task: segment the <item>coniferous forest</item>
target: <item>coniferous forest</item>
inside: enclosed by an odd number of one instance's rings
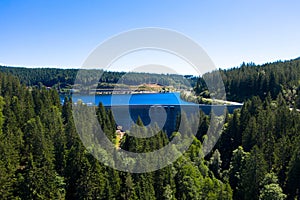
[[[198,130],[188,130],[196,131],[192,146],[175,162],[157,171],[139,174],[117,171],[101,163],[91,155],[82,143],[76,130],[72,112],[72,100],[67,97],[62,105],[56,86],[59,82],[53,79],[53,88],[46,88],[42,80],[36,81],[37,75],[32,74],[33,80],[29,80],[31,76],[22,68],[22,72],[3,70],[0,74],[0,199],[148,199],[170,199],[175,200],[206,199],[263,200],[300,199],[300,112],[295,108],[299,108],[300,64],[299,60],[272,63],[259,66],[252,64],[244,64],[240,67],[221,71],[228,99],[244,103],[241,109],[237,109],[231,114],[227,113],[220,137],[212,152],[205,156],[202,152],[202,146],[210,121],[211,115],[206,115],[200,111],[200,120]],[[126,136],[120,142],[120,148],[134,152],[146,152],[163,147],[174,137],[182,134],[176,131],[169,137],[162,131],[150,138],[142,139]],[[111,142],[116,140],[116,126],[110,110],[99,104],[96,109],[97,118]],[[197,94],[210,96],[201,77],[189,78]],[[143,128],[143,122],[139,119],[134,131],[154,131]],[[47,69],[40,69],[39,73],[45,73],[47,78],[57,76],[56,72],[47,75]],[[184,127],[189,128],[192,120],[183,118]],[[214,77],[214,72],[203,75]],[[69,71],[57,70],[61,73]],[[181,135],[183,142],[185,136]]]

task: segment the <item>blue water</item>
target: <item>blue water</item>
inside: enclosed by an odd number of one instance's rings
[[[88,104],[89,105],[97,105],[101,102],[102,102],[104,106],[128,105],[196,105],[196,104],[182,100],[180,97],[180,93],[176,92],[174,93],[162,93],[140,94],[124,94],[102,95],[90,95],[74,94],[72,95],[72,99],[75,103],[80,100],[84,103]],[[61,100],[63,103],[64,97],[65,96],[61,96]]]
[[[175,130],[177,121],[177,116],[183,111],[189,116],[196,113],[201,109],[207,116],[212,110],[217,115],[224,115],[224,109],[227,107],[229,113],[233,113],[234,110],[241,107],[241,105],[231,105],[227,106],[221,105],[217,105],[213,106],[209,105],[201,105],[188,102],[185,101],[180,98],[180,93],[154,93],[152,94],[125,94],[103,95],[91,95],[73,94],[72,99],[74,103],[81,101],[88,105],[98,105],[101,101],[104,106],[111,107],[117,125],[121,125],[124,130],[129,130],[132,124],[140,117],[142,120],[144,125],[147,126],[155,123],[169,135]],[[60,96],[62,104],[65,96]],[[165,120],[161,120],[165,118]]]

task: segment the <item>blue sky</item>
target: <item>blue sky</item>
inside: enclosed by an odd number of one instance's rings
[[[179,1],[173,0],[153,0],[149,1],[143,0],[112,1],[88,0],[26,0],[0,0],[0,25],[1,29],[0,38],[0,63],[8,65],[35,66],[80,67],[91,51],[97,47],[101,42],[114,35],[127,30],[146,27],[158,27],[176,30],[188,36],[198,43],[208,54],[218,68],[226,68],[238,66],[244,61],[249,62],[262,63],[295,58],[300,56],[300,14],[299,10],[300,1],[266,0],[218,0]]]

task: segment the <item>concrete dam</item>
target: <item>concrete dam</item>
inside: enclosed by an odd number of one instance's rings
[[[213,111],[215,115],[223,115],[226,108],[229,113],[233,113],[234,109],[241,108],[242,105],[200,105],[196,104],[192,105],[176,105],[122,105],[104,106],[107,108],[111,109],[112,111],[117,125],[122,126],[124,131],[129,129],[137,120],[139,116],[142,120],[144,125],[149,126],[156,124],[169,135],[176,130],[176,125],[177,119],[180,114],[184,112],[188,119],[192,115],[198,113],[201,109],[207,116]]]

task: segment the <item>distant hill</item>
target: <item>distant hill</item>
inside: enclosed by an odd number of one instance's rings
[[[254,96],[258,96],[263,100],[270,94],[272,99],[275,99],[279,93],[282,93],[286,101],[291,105],[297,104],[300,108],[300,57],[295,59],[286,61],[279,61],[271,63],[267,63],[262,65],[256,65],[253,63],[244,63],[239,67],[223,70],[219,70],[223,80],[226,92],[226,99],[232,101],[242,102]],[[81,78],[76,80],[76,83],[87,85],[91,84],[91,87],[97,87],[94,83],[99,83],[98,87],[115,87],[114,84],[134,85],[138,86],[144,84],[157,84],[165,86],[171,86],[177,89],[187,89],[193,87],[197,95],[208,98],[211,92],[217,92],[217,88],[213,91],[208,91],[204,78],[213,80],[216,73],[216,71],[204,74],[202,77],[186,76],[170,74],[141,73],[135,72],[126,73],[124,72],[113,72],[103,71],[102,77],[98,77],[99,73],[95,73],[95,70],[81,70],[82,75]],[[34,68],[12,67],[0,66],[0,72],[11,74],[19,78],[20,82],[29,86],[39,85],[41,84],[48,87],[54,87],[59,90],[72,88],[79,69],[66,69],[44,68]]]
[[[258,96],[262,99],[266,98],[269,93],[274,100],[280,92],[282,93],[286,100],[292,105],[298,101],[300,81],[300,58],[291,60],[287,61],[278,61],[273,63],[269,63],[261,65],[256,65],[253,63],[245,64],[244,62],[240,67],[223,70],[218,70],[221,74],[223,79],[226,92],[226,96],[228,100],[242,102],[254,96]],[[204,95],[208,96],[209,92],[202,77],[198,79],[195,90],[198,95]],[[208,79],[213,79],[215,72],[204,74]]]
[[[100,70],[86,70],[81,69],[81,78],[76,77],[79,69],[69,69],[47,68],[34,68],[14,67],[0,66],[0,72],[11,74],[19,78],[20,82],[28,86],[33,86],[42,84],[47,87],[67,88],[71,88],[76,80],[76,83],[87,85],[91,85],[91,87],[96,87],[95,84],[96,83],[120,84],[131,85],[152,84],[153,83],[165,86],[172,86],[178,89],[185,89],[190,88],[193,84],[193,79],[186,79],[183,75],[169,74],[141,73],[137,72],[131,72],[127,73],[123,72],[111,72]],[[103,74],[99,78],[99,71]]]

